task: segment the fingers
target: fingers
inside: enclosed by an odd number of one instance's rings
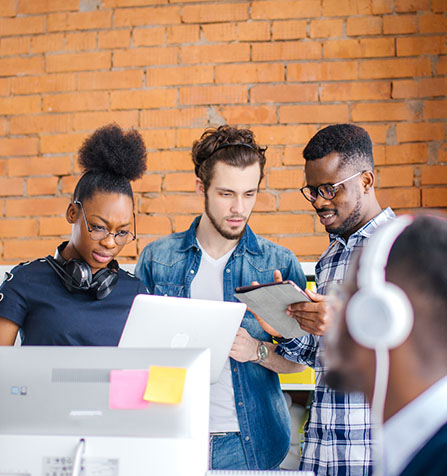
[[[274,281],[275,283],[280,282],[282,282],[283,281],[281,272],[279,270],[275,270],[274,273]]]
[[[321,302],[326,300],[326,296],[312,291],[311,290],[306,288],[305,291],[306,293],[312,301],[317,302]]]

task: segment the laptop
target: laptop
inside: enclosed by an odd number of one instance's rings
[[[246,309],[246,305],[242,303],[173,297],[147,295],[143,294],[136,296],[131,308],[118,347],[165,348],[211,348],[211,368],[210,379],[211,383],[216,383],[223,369]]]
[[[0,347],[0,475],[30,476],[71,475],[77,458],[84,469],[82,476],[117,476],[122,475],[145,476],[149,473],[158,476],[198,475],[206,472],[208,465],[208,427],[210,350],[206,349],[129,349],[113,347],[89,347],[26,346],[22,347]],[[178,403],[142,402],[141,381],[136,388],[128,379],[113,384],[112,372],[134,376],[146,372],[150,375],[154,365],[159,369],[177,367],[186,369],[182,395]],[[148,377],[143,378],[143,386]]]

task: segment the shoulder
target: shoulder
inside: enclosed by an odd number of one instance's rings
[[[27,279],[27,277],[33,274],[40,273],[38,274],[47,272],[49,268],[47,264],[45,258],[40,258],[32,261],[28,261],[20,263],[9,270],[10,271],[5,272],[3,282],[7,282],[15,278]]]
[[[139,262],[146,262],[150,261],[168,265],[184,258],[186,251],[184,245],[187,231],[176,233],[160,238],[146,245],[141,254],[140,255]]]

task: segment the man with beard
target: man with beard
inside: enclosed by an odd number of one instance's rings
[[[146,284],[151,294],[215,300],[236,301],[233,294],[235,287],[249,285],[253,282],[267,283],[273,281],[275,269],[304,289],[306,281],[300,265],[292,252],[253,233],[247,223],[255,203],[266,160],[263,148],[257,145],[251,130],[225,126],[205,131],[200,140],[193,143],[192,154],[196,177],[196,192],[204,198],[205,209],[201,217],[197,217],[187,231],[170,235],[147,245],[140,256],[135,273]],[[277,372],[298,372],[306,367],[277,355],[270,335],[261,328],[253,314],[247,311],[232,347],[228,361],[217,383],[211,385],[210,402],[210,468],[239,470],[276,469],[288,452],[290,436],[290,419],[286,403],[280,387]]]
[[[375,179],[372,145],[369,135],[363,128],[349,124],[338,124],[321,129],[309,142],[303,152],[307,185],[300,190],[305,198],[311,202],[319,217],[321,223],[329,234],[330,244],[317,263],[315,273],[318,295],[312,295],[313,302],[292,304],[286,312],[298,321],[302,328],[312,333],[299,339],[280,338],[277,353],[293,361],[313,367],[316,372],[315,392],[305,433],[305,441],[300,464],[300,470],[314,471],[316,475],[353,476],[368,476],[372,470],[370,424],[369,408],[362,394],[340,394],[330,389],[324,382],[324,368],[322,362],[324,334],[328,324],[327,308],[324,296],[330,283],[344,280],[349,262],[353,253],[364,245],[366,241],[379,226],[395,217],[390,208],[382,210],[376,198],[374,188]],[[276,331],[263,325],[274,335]]]

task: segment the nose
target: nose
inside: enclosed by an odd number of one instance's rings
[[[240,215],[243,214],[244,206],[243,199],[241,196],[237,196],[232,200],[231,209],[231,213],[238,214]]]
[[[326,199],[319,194],[317,194],[317,197],[315,201],[313,202],[312,203],[313,207],[318,210],[331,203],[331,201]]]
[[[109,233],[105,238],[100,241],[101,245],[108,249],[112,249],[116,247],[116,244],[114,235],[111,233]]]

